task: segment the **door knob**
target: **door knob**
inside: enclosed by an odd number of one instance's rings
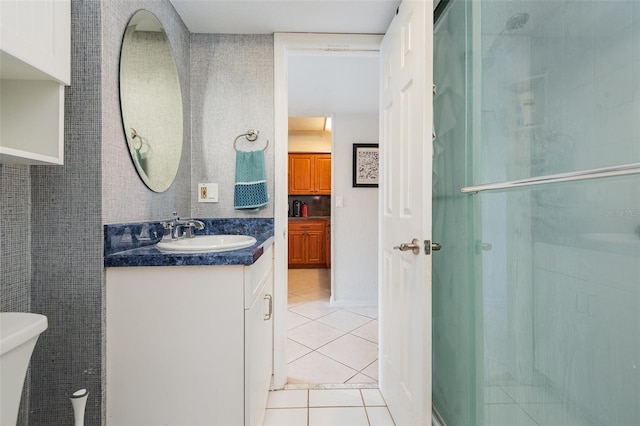
[[[411,250],[416,255],[420,253],[420,247],[419,243],[420,243],[418,239],[413,239],[411,243],[403,243],[398,246],[394,246],[393,249],[397,249],[401,251],[407,251]]]
[[[441,250],[442,247],[440,243],[434,243],[436,242],[432,243],[431,242],[431,247],[432,251],[437,251]]]

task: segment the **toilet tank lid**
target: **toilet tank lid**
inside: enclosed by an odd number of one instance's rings
[[[35,337],[47,329],[48,325],[46,316],[40,314],[17,312],[2,312],[0,315],[0,356],[4,354]]]

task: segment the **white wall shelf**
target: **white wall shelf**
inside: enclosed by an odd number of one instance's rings
[[[0,6],[0,163],[37,164],[64,164],[64,86],[70,84],[70,0],[1,0]]]

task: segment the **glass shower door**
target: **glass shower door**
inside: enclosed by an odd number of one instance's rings
[[[467,81],[471,61],[467,58],[469,2],[459,1],[449,5],[437,21],[434,30],[434,128],[435,134],[433,164],[433,239],[443,247],[432,254],[433,324],[433,406],[448,424],[476,425],[476,372],[475,299],[474,276],[477,272],[474,248],[472,205],[473,199],[461,193],[460,189],[467,181],[469,157],[467,153],[471,105],[473,101],[468,86],[471,82]]]
[[[434,237],[444,248],[433,256],[433,403],[447,425],[640,425],[640,177],[640,2],[619,0],[473,1],[452,0],[446,13],[436,22],[434,40],[434,78],[438,89],[434,102]],[[630,174],[565,181],[559,177],[628,165]],[[509,182],[541,178],[541,183],[531,186],[509,186]],[[493,190],[481,185],[499,183]],[[473,191],[461,194],[463,186]]]
[[[640,222],[640,174],[565,182],[556,177],[568,173],[584,174],[595,169],[640,164],[640,3],[636,1],[584,1],[481,1],[481,135],[471,143],[478,146],[470,185],[543,177],[541,185],[478,192],[474,195],[483,235],[493,248],[482,256],[483,324],[476,327],[485,337],[482,364],[484,387],[484,424],[571,425],[640,425],[640,235],[635,232]]]

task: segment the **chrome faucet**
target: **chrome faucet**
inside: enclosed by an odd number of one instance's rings
[[[193,230],[202,230],[205,226],[203,222],[199,220],[193,219],[188,219],[184,220],[180,219],[176,219],[174,224],[173,231],[173,239],[188,238],[194,238]]]
[[[180,219],[175,212],[173,220],[161,222],[164,229],[164,235],[163,240],[175,240],[183,238],[192,238],[196,236],[192,233],[194,229],[200,230],[204,229],[205,225],[202,221],[194,219]]]

